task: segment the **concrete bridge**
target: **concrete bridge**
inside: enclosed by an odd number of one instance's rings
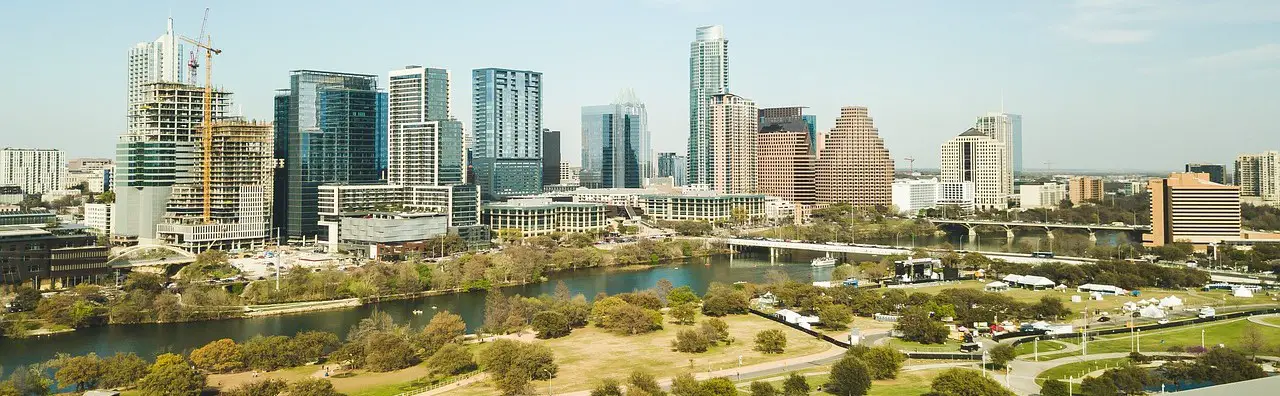
[[[162,271],[168,266],[173,265],[183,265],[193,263],[197,254],[172,246],[156,244],[154,245],[138,245],[127,247],[111,255],[108,261],[112,268],[119,269],[127,268],[132,269],[158,269]],[[152,259],[130,259],[129,256],[134,253],[148,250],[157,249],[165,250],[178,254],[174,256]]]
[[[729,247],[742,246],[769,248],[771,261],[777,258],[779,249],[814,251],[828,253],[848,253],[878,255],[911,255],[910,248],[901,247],[866,245],[830,244],[752,239],[733,238],[723,240]],[[998,258],[1009,262],[1035,264],[1054,262],[1072,263],[1077,264],[1097,261],[1093,259],[1072,257],[1038,258],[1023,254],[1000,252],[974,251],[992,258]]]
[[[1075,229],[1088,231],[1091,242],[1096,242],[1096,231],[1102,230],[1132,232],[1141,232],[1150,231],[1151,227],[1146,225],[1082,224],[1011,221],[964,219],[944,219],[928,218],[927,220],[936,226],[945,225],[959,225],[967,228],[971,241],[976,235],[976,226],[998,226],[1005,229],[1007,237],[1012,241],[1014,228],[1039,228],[1045,230],[1049,238],[1053,238],[1052,229]]]

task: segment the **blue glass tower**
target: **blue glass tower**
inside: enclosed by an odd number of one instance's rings
[[[646,178],[651,177],[650,140],[647,124],[647,112],[645,106],[629,90],[624,92],[615,104],[599,106],[586,106],[582,108],[582,150],[583,166],[580,179],[583,186],[601,188],[642,188]]]
[[[376,141],[375,140],[378,169],[378,174],[381,180],[386,180],[389,160],[389,149],[388,145],[389,139],[388,117],[389,95],[387,91],[377,91],[377,114]]]
[[[487,200],[499,200],[518,195],[536,194],[541,192],[542,170],[542,76],[541,72],[490,68],[473,70],[473,124],[475,140],[473,169],[483,197]]]

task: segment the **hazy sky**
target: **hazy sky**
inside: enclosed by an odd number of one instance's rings
[[[564,131],[565,158],[577,163],[581,106],[610,103],[622,88],[632,88],[648,108],[655,151],[683,151],[687,140],[688,50],[697,25],[722,24],[730,41],[731,90],[764,106],[807,105],[823,130],[830,129],[841,105],[866,105],[900,168],[913,156],[918,167],[937,166],[939,144],[968,128],[979,114],[1001,108],[1024,116],[1024,159],[1027,168],[1086,168],[1173,169],[1185,162],[1231,162],[1236,154],[1280,147],[1280,0],[1174,1],[1149,0],[871,1],[640,0],[336,1],[45,1],[0,4],[0,146],[64,148],[71,156],[111,156],[116,137],[124,131],[127,51],[136,42],[153,40],[164,32],[166,16],[173,15],[178,33],[195,36],[204,7],[212,7],[208,28],[223,54],[215,58],[215,83],[229,89],[247,117],[270,120],[273,90],[287,86],[289,69],[313,69],[378,74],[410,64],[451,69],[453,113],[471,129],[470,70],[486,66],[528,69],[544,72],[544,126]]]

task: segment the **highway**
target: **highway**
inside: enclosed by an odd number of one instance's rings
[[[735,238],[723,240],[730,246],[744,246],[837,253],[848,253],[878,255],[907,255],[911,254],[911,249],[906,247],[900,247],[865,245],[825,244],[802,242],[797,242]],[[1069,257],[1039,258],[1015,253],[980,251],[972,251],[993,258],[998,258],[1009,262],[1033,264],[1056,262],[1079,264],[1097,261],[1089,258]]]

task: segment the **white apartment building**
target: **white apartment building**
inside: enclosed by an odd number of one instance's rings
[[[84,225],[102,234],[107,235],[111,235],[111,217],[114,204],[94,203],[84,204]]]
[[[132,132],[139,126],[144,124],[145,120],[136,117],[136,112],[141,110],[141,106],[147,95],[145,85],[160,82],[180,83],[184,82],[186,63],[184,46],[174,33],[172,18],[168,18],[166,32],[154,41],[137,43],[129,50],[128,61],[128,76],[127,109],[128,130]],[[194,84],[194,80],[187,83]]]
[[[977,209],[1004,209],[1008,206],[1007,201],[1012,194],[1012,168],[1007,165],[1007,145],[983,133],[973,127],[942,145],[940,150],[941,182],[972,182],[974,187],[974,204]]]
[[[2,148],[0,152],[0,185],[15,185],[20,186],[25,194],[42,194],[63,188],[63,178],[65,171],[64,153],[59,150],[51,149]]]
[[[966,181],[964,182],[940,182],[938,186],[938,206],[953,206],[957,207],[964,212],[970,212],[974,210],[975,206],[975,183]]]
[[[915,215],[920,211],[936,207],[939,194],[939,182],[937,178],[931,179],[903,179],[895,180],[891,186],[892,204],[900,214]]]
[[[1019,196],[1022,209],[1037,209],[1041,208],[1056,209],[1061,201],[1067,198],[1067,189],[1065,185],[1054,183],[1046,183],[1041,185],[1024,185],[1020,186]]]
[[[1240,188],[1240,196],[1245,197],[1250,197],[1264,201],[1280,201],[1280,151],[1268,151],[1257,154],[1243,154],[1238,156],[1235,162],[1235,182]]]
[[[758,110],[754,102],[733,94],[725,93],[711,96],[709,109],[710,119],[711,145],[708,149],[710,156],[710,185],[715,191],[725,194],[741,194],[754,193],[757,189],[757,139],[759,119]],[[691,170],[693,165],[690,159]]]

